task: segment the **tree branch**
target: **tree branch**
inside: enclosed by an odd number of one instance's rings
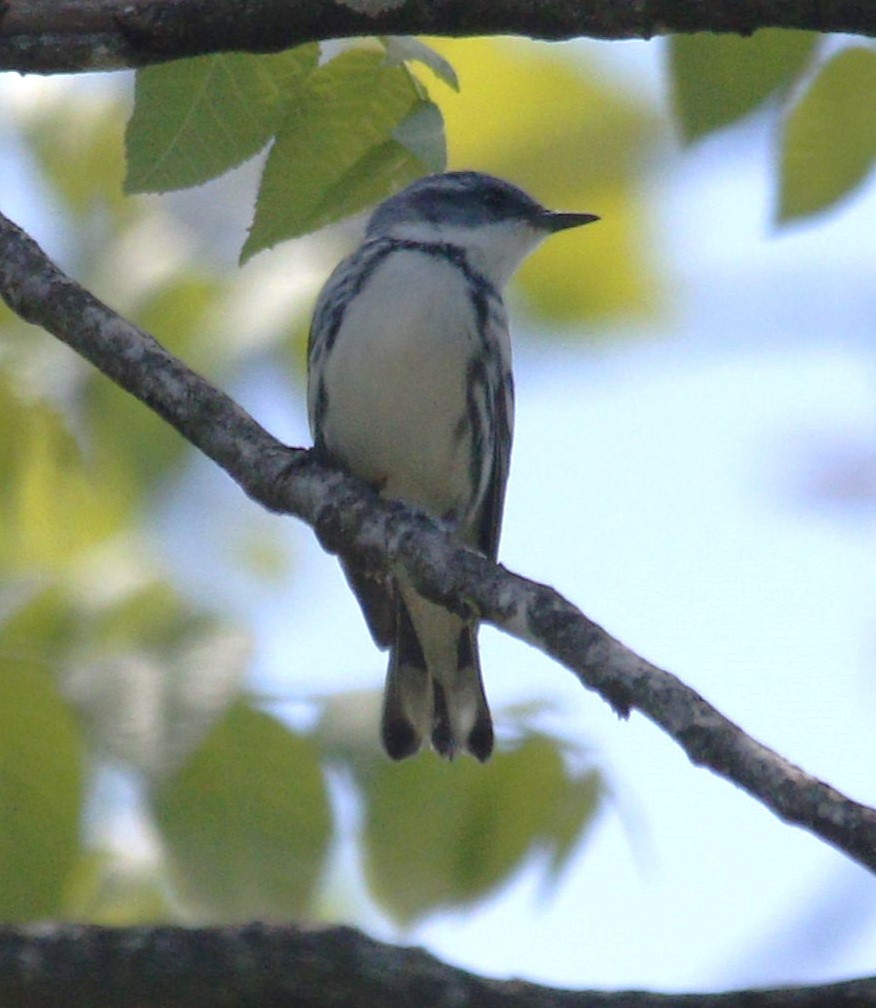
[[[205,928],[145,927],[118,929],[71,925],[0,929],[0,988],[4,1008],[126,1008],[134,1003],[141,1008],[231,1008],[291,1005],[302,1008],[355,1005],[359,1008],[423,1008],[621,1008],[875,1008],[876,977],[822,986],[682,995],[624,991],[620,992],[568,991],[516,980],[500,981],[482,978],[442,963],[421,949],[390,947],[350,928],[340,927],[309,929],[253,924],[240,927]]]
[[[451,36],[514,34],[553,41],[584,36],[603,39],[649,38],[658,34],[700,31],[750,33],[765,26],[876,36],[876,6],[869,0],[641,0],[539,0],[328,0],[103,0],[0,0],[0,69],[45,73],[74,72],[131,68],[182,57],[225,51],[271,52],[322,39],[380,34],[425,34]]]
[[[475,615],[550,655],[573,672],[585,687],[596,690],[622,717],[637,709],[674,738],[695,764],[706,766],[751,794],[787,823],[803,826],[870,869],[876,869],[876,813],[806,773],[743,732],[692,689],[623,646],[551,588],[524,579],[453,542],[440,523],[397,502],[385,502],[357,479],[318,464],[309,452],[284,446],[255,422],[244,410],[166,351],[153,338],[116,314],[57,268],[33,240],[0,213],[0,296],[24,319],[50,331],[176,428],[187,440],[222,467],[250,497],[272,511],[295,515],[314,528],[326,550],[354,552],[374,567],[402,566],[422,593],[456,611]]]

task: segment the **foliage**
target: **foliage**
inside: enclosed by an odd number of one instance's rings
[[[700,34],[672,37],[669,46],[669,68],[680,131],[689,143],[742,118],[767,103],[781,102],[784,112],[778,175],[778,220],[783,223],[824,211],[855,191],[872,170],[876,159],[876,114],[872,97],[876,76],[876,49],[857,45],[837,52],[826,51],[826,41],[813,33],[762,29],[749,38]]]
[[[414,40],[382,39],[383,51],[353,47],[320,64],[316,47],[306,46],[278,56],[218,55],[161,66],[138,72],[134,112],[127,128],[128,191],[164,191],[204,182],[246,159],[271,142],[262,171],[254,218],[241,258],[364,209],[426,171],[438,171],[446,166],[445,124],[453,165],[479,167],[514,179],[550,203],[597,210],[604,219],[586,238],[572,234],[546,246],[522,270],[520,284],[533,308],[545,318],[561,321],[649,314],[653,309],[659,288],[638,231],[643,211],[636,194],[637,152],[649,137],[654,117],[643,104],[603,84],[596,73],[551,55],[549,48],[483,41],[434,43],[440,52]],[[436,76],[436,104],[407,63],[427,65]],[[502,114],[495,114],[495,88],[503,94]],[[466,86],[464,95],[458,94],[458,75]],[[580,268],[567,269],[571,254]]]
[[[375,755],[376,733],[372,722],[363,751],[331,745],[331,731],[302,733],[265,712],[240,686],[249,651],[245,640],[215,619],[195,611],[143,557],[134,527],[94,520],[106,483],[89,468],[58,417],[45,403],[19,404],[10,393],[3,414],[23,427],[8,443],[23,449],[3,459],[5,528],[17,550],[8,552],[0,622],[0,693],[4,723],[0,746],[0,798],[6,812],[0,838],[0,916],[9,921],[70,914],[118,923],[139,916],[219,921],[312,914],[335,835],[327,767],[345,765],[352,769],[368,823],[362,838],[369,858],[384,862],[373,883],[374,898],[400,922],[440,907],[467,903],[503,882],[534,851],[552,852],[554,873],[592,817],[600,785],[593,772],[572,771],[551,741],[526,734],[520,744],[498,755],[486,770],[469,762],[450,769],[428,753],[400,768]],[[91,766],[124,765],[144,797],[163,852],[144,891],[142,866],[114,859],[80,838]],[[428,794],[434,846],[443,848],[458,877],[436,876],[412,830],[401,843],[397,830],[404,815],[424,818],[422,795]],[[413,859],[406,873],[386,869],[389,851]],[[120,908],[118,876],[128,870],[127,913]],[[48,501],[66,501],[59,523]],[[469,858],[473,841],[491,858]],[[519,817],[519,801],[526,795],[529,815]],[[171,902],[154,897],[162,887],[172,894]],[[39,435],[38,451],[23,434]],[[469,823],[463,834],[446,826]]]
[[[531,851],[548,858],[552,875],[560,871],[573,845],[595,811],[601,787],[597,773],[571,773],[552,739],[531,733],[503,753],[487,774],[469,760],[447,767],[434,760],[408,763],[396,768],[383,764],[364,782],[367,816],[364,832],[366,875],[374,894],[396,919],[406,924],[431,911],[476,902],[500,884]],[[417,836],[417,843],[399,843],[399,838]],[[428,804],[421,801],[423,794],[430,795]]]
[[[871,170],[876,159],[876,103],[872,100],[876,83],[876,49],[852,46],[834,55],[809,85],[801,101],[792,109],[785,126],[782,154],[782,183],[780,215],[784,221],[808,215],[832,205],[859,187]]]
[[[318,46],[309,45],[278,55],[225,54],[181,61],[139,72],[134,112],[127,133],[128,171],[125,188],[130,192],[165,191],[202,183],[251,157],[271,142],[262,175],[255,216],[241,256],[242,260],[283,240],[299,236],[370,205],[428,170],[442,170],[445,161],[439,119],[423,88],[404,62],[421,54],[393,48],[396,58],[388,60],[385,52],[349,49],[320,64]]]

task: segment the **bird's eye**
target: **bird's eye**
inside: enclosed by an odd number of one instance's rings
[[[511,210],[512,202],[507,193],[500,190],[493,190],[486,194],[484,200],[485,204],[489,209],[498,213],[506,213]]]

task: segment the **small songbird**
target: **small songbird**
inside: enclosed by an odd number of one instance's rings
[[[550,234],[598,220],[593,214],[550,212],[514,184],[476,171],[457,171],[423,177],[379,205],[371,216],[362,245],[336,267],[319,296],[310,332],[308,398],[309,420],[318,456],[363,478],[386,497],[401,500],[446,521],[460,541],[496,559],[511,449],[514,405],[509,329],[501,291],[524,257]],[[402,759],[416,753],[425,735],[440,754],[449,758],[463,749],[485,762],[493,749],[493,727],[482,684],[477,642],[478,625],[420,596],[401,570],[388,574],[367,569],[341,554],[340,561],[378,647],[390,650],[382,714],[382,741],[390,758]]]

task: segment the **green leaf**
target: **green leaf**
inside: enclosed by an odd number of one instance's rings
[[[385,36],[380,39],[386,51],[386,60],[389,65],[397,65],[406,61],[416,61],[426,66],[441,80],[455,91],[459,91],[459,83],[457,75],[451,63],[434,49],[414,36]]]
[[[428,753],[399,765],[384,763],[362,782],[367,807],[364,839],[366,876],[376,899],[397,921],[407,924],[439,908],[465,905],[479,899],[506,880],[531,852],[553,853],[550,868],[556,872],[593,814],[592,782],[585,795],[579,779],[569,773],[554,741],[534,734],[512,751],[498,753],[486,767],[465,758],[449,765]]]
[[[669,57],[675,109],[684,139],[689,142],[744,117],[775,92],[791,83],[803,70],[811,58],[818,40],[818,33],[766,28],[749,37],[721,34],[700,33],[672,36],[669,41]]]
[[[307,913],[323,867],[331,835],[332,825],[324,777],[314,745],[309,738],[296,734],[271,717],[241,702],[233,706],[177,775],[152,792],[152,804],[178,895],[194,920],[233,921],[260,918],[286,919]]]
[[[315,71],[288,110],[265,165],[253,223],[241,256],[242,261],[282,240],[299,236],[365,207],[423,172],[424,166],[392,137],[394,131],[421,100],[418,86],[404,66],[388,67],[380,53],[356,49],[348,50]]]
[[[442,117],[440,110],[433,102],[426,100],[416,103],[409,115],[393,130],[393,138],[411,153],[417,161],[431,172],[443,172],[447,162],[447,150]]]
[[[138,71],[135,90],[135,107],[126,132],[128,166],[125,188],[127,192],[158,192],[201,184],[248,159],[264,147],[279,125],[288,100],[294,101],[296,92],[318,62],[318,46],[311,44],[278,54],[262,55],[230,53],[179,60]]]
[[[2,619],[0,623],[0,656],[24,657],[42,667],[56,669],[69,654],[71,642],[79,631],[81,615],[70,602],[70,595],[57,580],[39,576],[13,580],[7,575],[2,596]]]
[[[826,209],[859,186],[871,170],[876,159],[876,51],[862,47],[851,47],[843,50],[827,62],[790,114],[785,127],[782,144],[779,220],[787,221]]]
[[[72,718],[46,671],[34,662],[12,658],[0,652],[0,922],[22,921],[57,916],[61,910],[64,888],[79,855],[79,832],[83,790],[81,741]]]

